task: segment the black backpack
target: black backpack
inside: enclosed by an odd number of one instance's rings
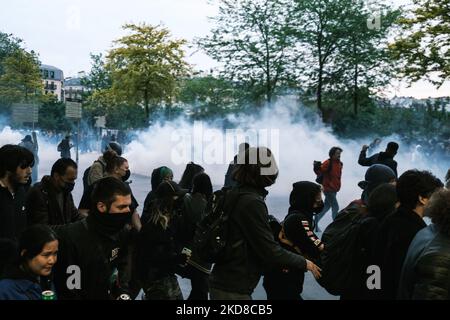
[[[247,193],[240,193],[233,189],[225,187],[213,193],[213,206],[212,211],[203,218],[197,225],[191,247],[192,252],[192,256],[201,261],[208,263],[215,263],[223,261],[225,249],[227,245],[227,241],[229,230],[229,222],[230,216],[234,210],[240,196]]]
[[[324,249],[321,253],[320,260],[320,266],[322,270],[321,277],[317,282],[332,295],[341,295],[352,290],[358,284],[354,282],[358,279],[361,263],[361,252],[362,248],[359,237],[361,224],[365,213],[365,207],[360,204],[354,202],[346,208],[341,211],[336,218],[325,230],[321,239],[324,244]]]
[[[315,180],[316,182],[317,183],[322,185],[323,184],[324,174],[320,172],[320,170],[322,163],[319,161],[315,161],[314,160],[313,169],[317,176]],[[332,170],[332,162],[330,158],[330,163],[326,172],[327,174],[331,172]]]

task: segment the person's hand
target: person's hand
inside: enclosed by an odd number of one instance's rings
[[[322,251],[324,250],[324,244],[323,243],[319,246],[319,250]]]
[[[369,148],[369,146],[367,145],[363,145],[362,150],[363,151],[367,151]]]
[[[310,260],[306,260],[307,264],[307,270],[311,272],[314,275],[315,279],[319,279],[321,276],[321,272],[322,270],[315,264],[311,261]]]

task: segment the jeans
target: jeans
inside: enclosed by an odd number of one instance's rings
[[[320,227],[318,226],[319,222],[328,211],[331,207],[332,211],[332,217],[333,221],[334,221],[339,211],[339,206],[336,198],[337,192],[324,192],[325,196],[324,208],[323,209],[319,214],[315,216],[315,227],[317,231]]]

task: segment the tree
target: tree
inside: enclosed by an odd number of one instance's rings
[[[3,69],[4,73],[0,77],[0,96],[6,97],[9,102],[14,102],[23,101],[27,102],[38,96],[42,96],[42,89],[43,85],[41,78],[39,67],[39,63],[37,57],[33,51],[29,53],[22,49],[18,49],[11,55],[6,58],[3,62]]]
[[[0,32],[0,75],[4,74],[3,73],[3,63],[6,58],[10,56],[14,53],[21,48],[21,46],[22,40],[15,37],[11,34],[7,34],[2,32]]]
[[[331,78],[327,80],[331,85],[335,91],[339,91],[347,94],[351,99],[354,115],[358,115],[358,108],[360,103],[360,99],[364,99],[375,93],[377,89],[386,86],[394,76],[395,69],[394,64],[388,48],[389,35],[396,25],[395,23],[399,16],[400,12],[380,2],[367,7],[366,2],[361,0],[355,0],[352,9],[352,13],[348,18],[349,30],[342,40],[342,45],[337,51],[334,61],[336,69],[332,74]],[[371,20],[373,19],[377,20],[378,25]]]
[[[90,92],[98,90],[107,89],[112,87],[111,71],[106,68],[106,64],[104,58],[102,54],[93,54],[91,53],[92,67],[90,72],[87,77],[82,79],[82,84],[88,88]]]
[[[245,92],[234,83],[221,77],[216,77],[212,75],[198,76],[185,79],[182,82],[178,101],[183,104],[188,106],[190,112],[190,116],[195,119],[200,119],[220,117],[230,112],[236,111],[244,102],[245,96]]]
[[[188,74],[190,66],[184,61],[185,53],[181,47],[187,42],[183,40],[170,40],[170,32],[165,28],[158,26],[126,24],[123,28],[132,32],[132,33],[115,41],[119,46],[111,50],[108,55],[106,68],[111,72],[112,86],[112,92],[126,101],[129,105],[138,104],[143,105],[148,120],[150,115],[150,104],[155,105],[163,101],[170,102],[176,93],[178,80]]]
[[[414,0],[414,7],[400,19],[400,23],[403,27],[402,34],[391,46],[392,52],[395,58],[402,62],[402,73],[398,76],[405,77],[411,82],[417,81],[424,77],[432,82],[435,86],[441,86],[450,76],[450,2],[438,0]]]
[[[198,46],[214,59],[223,64],[222,73],[229,80],[246,84],[255,94],[256,98],[263,95],[266,102],[270,102],[279,87],[284,83],[292,82],[295,78],[296,70],[294,60],[296,56],[296,47],[294,43],[295,39],[290,32],[293,23],[290,0],[220,0],[219,15],[214,18],[215,26],[212,30],[210,35],[197,41]]]
[[[336,65],[335,58],[341,48],[349,43],[345,42],[347,34],[352,30],[352,22],[351,18],[354,13],[354,0],[294,0],[295,6],[296,35],[303,49],[302,55],[297,58],[303,63],[304,82],[315,90],[317,103],[317,107],[322,114],[322,118],[324,122],[331,122],[332,108],[325,107],[323,103],[325,89],[326,90],[334,83],[331,81],[337,77],[336,70],[340,67]]]

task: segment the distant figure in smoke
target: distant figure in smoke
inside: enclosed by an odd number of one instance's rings
[[[60,142],[57,148],[57,149],[60,153],[61,158],[71,158],[71,154],[70,150],[73,146],[74,145],[70,143],[70,135],[66,135],[64,139]]]
[[[332,217],[334,221],[339,211],[339,206],[337,201],[336,196],[339,191],[341,187],[341,180],[343,164],[340,160],[341,154],[343,150],[339,147],[332,147],[329,152],[329,159],[323,162],[319,167],[315,167],[314,171],[315,171],[318,176],[322,175],[323,179],[321,182],[322,183],[325,196],[325,203],[322,212],[315,216],[315,223],[316,231],[320,232],[319,225],[318,227],[319,222],[328,211],[331,207],[332,211]]]
[[[373,139],[375,140],[371,142],[368,148],[369,154],[375,154],[379,147],[382,141],[380,138]]]
[[[358,163],[362,166],[370,166],[374,164],[382,164],[387,166],[391,168],[395,173],[398,177],[397,170],[397,163],[394,158],[398,151],[399,145],[395,142],[389,142],[386,148],[385,152],[380,152],[368,158],[367,157],[366,153],[370,146],[364,145],[362,148],[359,158]]]
[[[445,182],[445,187],[448,189],[450,189],[450,168],[447,172],[445,179],[446,183]]]
[[[246,150],[250,148],[250,145],[247,143],[241,143],[239,146],[239,150],[237,155],[235,155],[233,160],[229,165],[225,177],[224,187],[232,187],[236,186],[236,182],[233,178],[233,171],[236,166],[238,163],[238,159],[239,155],[241,155],[245,154]]]
[[[35,160],[34,165],[32,168],[32,175],[30,183],[36,183],[38,180],[38,165],[39,161],[38,154],[38,143],[36,133],[33,130],[32,135],[26,135],[19,145],[20,146],[25,148],[32,152]]]

